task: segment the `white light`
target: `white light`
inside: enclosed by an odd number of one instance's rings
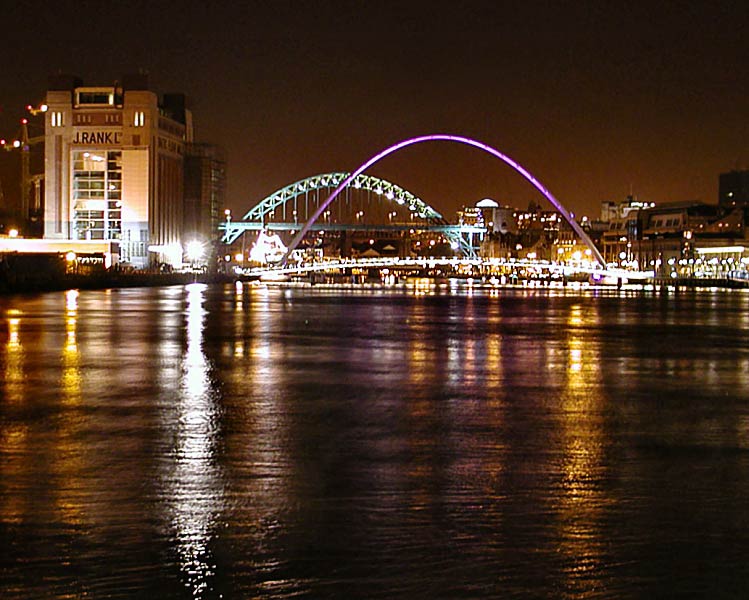
[[[726,246],[724,247],[702,248],[696,248],[695,251],[699,254],[722,253],[743,253],[746,247],[740,246]]]
[[[19,233],[19,231],[18,230],[14,228],[15,229],[10,229],[8,233],[9,237],[14,238],[18,237]]]
[[[204,247],[203,243],[197,240],[194,240],[187,243],[186,248],[186,253],[188,260],[192,262],[200,260],[203,256],[204,252]]]

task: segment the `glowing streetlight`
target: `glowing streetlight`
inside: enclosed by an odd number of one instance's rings
[[[198,240],[194,240],[187,243],[186,248],[186,253],[188,260],[192,263],[199,261],[204,255],[204,244]]]

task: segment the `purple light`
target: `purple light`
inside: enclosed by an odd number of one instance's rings
[[[434,134],[411,138],[392,145],[371,158],[348,176],[318,208],[293,239],[290,244],[284,261],[297,246],[312,225],[328,206],[346,187],[351,181],[371,166],[387,156],[403,148],[414,144],[431,141],[448,141],[460,143],[478,148],[498,158],[513,168],[524,177],[561,213],[576,233],[590,249],[596,259],[604,267],[605,262],[602,256],[589,237],[575,221],[567,209],[528,171],[521,165],[506,155],[487,145],[467,137],[443,134]]]

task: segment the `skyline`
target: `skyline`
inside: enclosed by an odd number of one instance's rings
[[[77,74],[87,84],[107,85],[138,69],[148,70],[152,87],[159,92],[185,92],[195,116],[196,139],[224,146],[228,162],[227,204],[237,216],[280,187],[317,173],[353,169],[388,145],[413,136],[439,133],[469,136],[495,147],[526,167],[571,211],[598,216],[602,200],[622,200],[631,191],[642,200],[660,202],[695,200],[716,203],[719,173],[747,165],[747,83],[742,59],[747,42],[735,36],[749,20],[739,6],[663,6],[653,9],[549,6],[498,7],[492,4],[374,3],[369,12],[343,2],[253,4],[210,8],[195,2],[181,3],[179,13],[160,3],[135,2],[100,10],[91,2],[46,6],[43,14],[31,13],[32,3],[20,2],[9,8],[3,57],[5,80],[0,96],[0,137],[12,137],[26,104],[43,102],[48,75],[59,71]],[[469,148],[431,143],[388,158],[369,172],[403,186],[451,218],[459,207],[487,197],[519,207],[544,199],[506,166]],[[11,154],[0,154],[0,176],[7,197],[12,192]]]

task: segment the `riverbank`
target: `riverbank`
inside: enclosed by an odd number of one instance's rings
[[[8,295],[24,293],[37,293],[75,289],[94,289],[148,287],[176,285],[184,285],[197,282],[204,283],[232,283],[236,277],[224,274],[192,273],[156,273],[136,271],[131,272],[105,271],[100,273],[86,274],[63,274],[56,276],[48,274],[30,274],[24,277],[6,278],[0,279],[0,295]]]

